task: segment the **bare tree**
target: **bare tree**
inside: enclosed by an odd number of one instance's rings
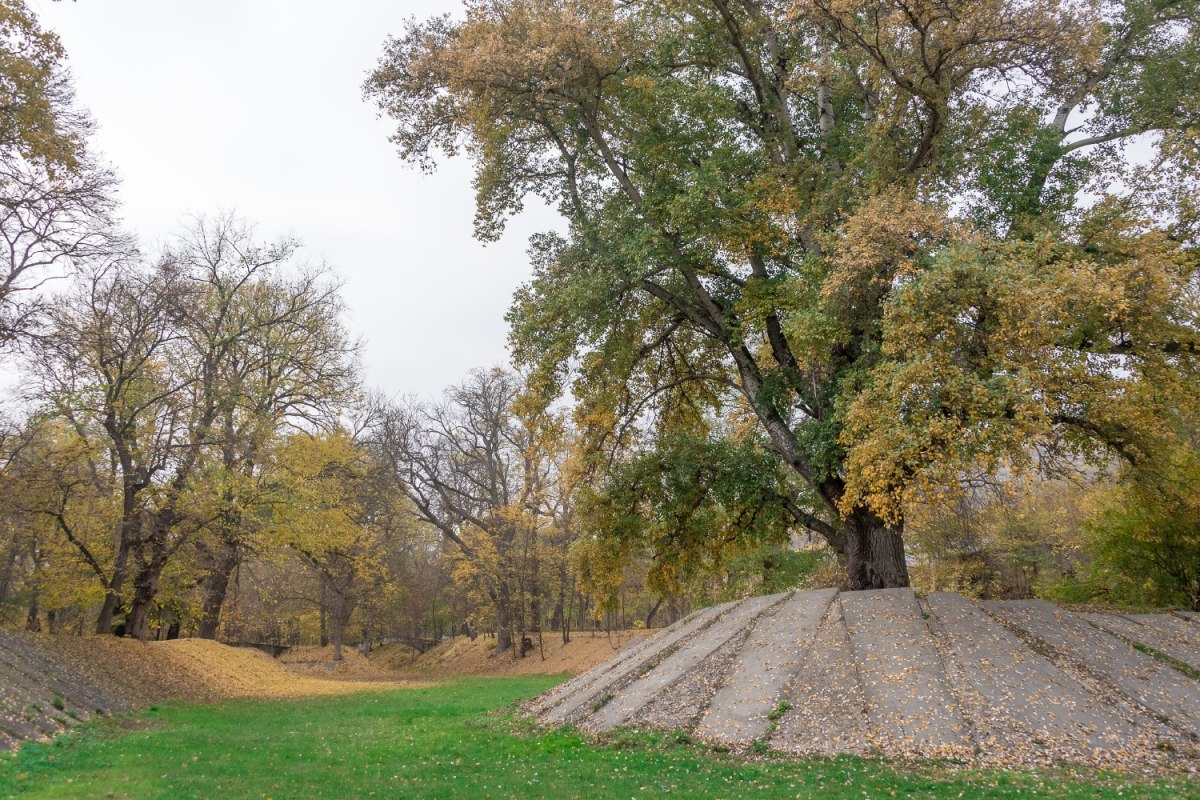
[[[318,270],[294,270],[285,275],[297,251],[293,241],[258,244],[250,227],[231,215],[200,220],[170,245],[152,269],[128,257],[104,267],[51,311],[49,329],[40,337],[31,359],[38,379],[31,398],[49,404],[48,412],[69,420],[80,437],[101,442],[110,454],[109,464],[95,467],[98,482],[107,471],[122,488],[122,513],[97,630],[109,631],[122,594],[131,587],[126,633],[144,639],[166,565],[182,547],[203,543],[209,568],[205,588],[209,626],[214,633],[229,576],[241,557],[239,537],[244,529],[242,498],[230,483],[218,489],[220,502],[208,504],[200,516],[184,507],[199,483],[217,473],[255,477],[260,446],[287,421],[298,423],[329,414],[354,381],[354,351],[338,320],[337,286]]]
[[[285,240],[267,248],[255,244],[250,229],[232,217],[222,217],[211,223],[199,222],[170,254],[210,299],[209,308],[189,324],[192,355],[207,376],[198,402],[213,412],[206,434],[210,439],[202,468],[220,475],[218,512],[203,524],[207,535],[196,539],[206,568],[200,636],[214,639],[233,570],[253,551],[259,522],[250,512],[262,490],[263,449],[286,428],[330,426],[353,394],[357,383],[357,343],[351,340],[341,320],[340,286],[325,269],[293,268],[298,246]]]
[[[0,153],[0,259],[0,346],[32,332],[47,308],[48,298],[42,288],[51,280],[64,278],[82,265],[129,247],[129,241],[117,231],[113,217],[116,180],[111,171],[86,163],[77,171],[54,172],[15,155]]]
[[[409,403],[388,409],[378,427],[377,441],[381,456],[412,503],[420,520],[435,527],[476,569],[481,586],[494,607],[498,654],[508,650],[516,634],[524,630],[523,598],[537,583],[527,572],[536,565],[536,551],[527,545],[536,535],[538,500],[548,467],[538,455],[532,433],[513,412],[513,403],[521,386],[516,375],[499,369],[473,371],[462,385],[449,389],[440,405]]]
[[[111,484],[118,487],[121,509],[112,553],[100,578],[106,595],[95,628],[100,633],[109,632],[129,574],[131,553],[144,547],[145,514],[158,476],[169,467],[179,443],[181,423],[188,411],[181,395],[194,378],[166,370],[168,350],[181,338],[173,323],[181,316],[180,304],[184,291],[172,270],[142,271],[137,265],[119,261],[99,270],[51,309],[49,331],[41,338],[30,362],[36,381],[30,388],[33,400],[44,405],[47,413],[65,419],[83,440],[101,445],[91,451],[108,453],[107,461],[92,460],[90,472],[98,491]]]

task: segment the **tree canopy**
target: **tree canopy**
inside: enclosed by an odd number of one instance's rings
[[[1171,445],[1177,426],[1161,424],[1197,401],[1196,160],[1200,153],[1200,38],[1195,0],[871,0],[616,2],[609,0],[481,0],[467,3],[463,17],[418,21],[389,43],[365,91],[396,124],[393,138],[402,157],[431,168],[439,155],[465,152],[476,166],[477,234],[492,239],[531,194],[556,204],[570,224],[567,234],[534,237],[535,276],[517,295],[510,314],[515,359],[532,370],[532,390],[546,402],[570,392],[595,459],[617,471],[688,435],[758,448],[785,470],[762,502],[826,539],[846,558],[849,589],[907,585],[902,539],[906,509],[976,477],[1023,469],[1052,474],[1118,458],[1134,464]],[[629,496],[619,476],[611,486],[614,502]],[[688,480],[714,480],[699,469]]]

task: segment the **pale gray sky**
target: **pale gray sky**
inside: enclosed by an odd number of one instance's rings
[[[527,277],[526,240],[531,232],[559,225],[552,211],[533,207],[511,225],[503,241],[485,247],[472,238],[473,199],[470,164],[456,159],[429,177],[400,162],[387,138],[390,127],[361,96],[361,84],[381,53],[386,35],[400,32],[404,19],[460,10],[460,0],[354,0],[342,3],[290,0],[85,0],[64,2],[30,1],[45,26],[58,32],[67,50],[80,102],[100,123],[96,146],[123,177],[121,196],[125,223],[149,246],[167,236],[188,214],[234,210],[255,223],[264,238],[290,232],[302,240],[309,259],[328,261],[345,280],[351,327],[367,339],[363,357],[367,381],[388,393],[433,395],[461,379],[468,369],[507,361],[504,315],[515,287]]]

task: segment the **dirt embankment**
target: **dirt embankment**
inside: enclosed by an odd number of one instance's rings
[[[108,636],[68,637],[0,633],[0,750],[14,747],[19,741],[46,739],[93,715],[119,713],[170,700],[201,702],[247,697],[277,698],[354,692],[375,688],[400,688],[411,683],[378,680],[387,674],[366,664],[359,674],[322,676],[297,674],[263,652],[195,639],[148,643]]]
[[[625,645],[657,631],[634,630],[609,634],[583,632],[571,634],[571,642],[564,644],[559,633],[544,634],[540,642],[534,637],[534,648],[521,659],[514,659],[512,651],[496,655],[494,638],[478,636],[474,641],[461,635],[438,645],[424,654],[417,654],[409,647],[401,644],[387,645],[374,651],[370,656],[371,662],[380,668],[413,677],[431,677],[449,675],[481,675],[498,676],[524,674],[579,674],[612,657]]]
[[[334,656],[335,652],[333,646],[297,646],[287,650],[279,656],[278,662],[291,672],[312,678],[328,678],[370,680],[395,679],[395,670],[385,665],[375,664],[354,647],[342,647],[342,660],[335,660]]]
[[[612,657],[621,647],[648,634],[642,630],[609,635],[578,633],[565,646],[558,634],[546,636],[522,659],[513,659],[511,653],[496,656],[494,639],[458,637],[422,655],[403,645],[389,645],[366,657],[353,648],[343,648],[343,660],[334,662],[332,648],[303,647],[290,650],[277,660],[262,652],[196,639],[149,643],[108,636],[74,637],[0,633],[0,749],[10,749],[22,741],[47,739],[90,717],[130,711],[164,701],[206,702],[245,697],[280,698],[412,686],[428,680],[452,675],[578,674]]]

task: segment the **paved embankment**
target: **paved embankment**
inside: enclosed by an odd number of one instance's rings
[[[1200,731],[1200,618],[1189,614],[1133,615],[1070,612],[1040,601],[977,603],[946,592],[919,599],[909,588],[860,592],[810,591],[759,597],[702,610],[654,636],[635,643],[610,660],[527,704],[527,710],[545,724],[572,724],[596,734],[622,726],[689,730],[700,739],[735,748],[765,747],[794,754],[868,752],[1013,764],[1038,764],[1065,760],[1113,765],[1185,762],[1196,758]]]

